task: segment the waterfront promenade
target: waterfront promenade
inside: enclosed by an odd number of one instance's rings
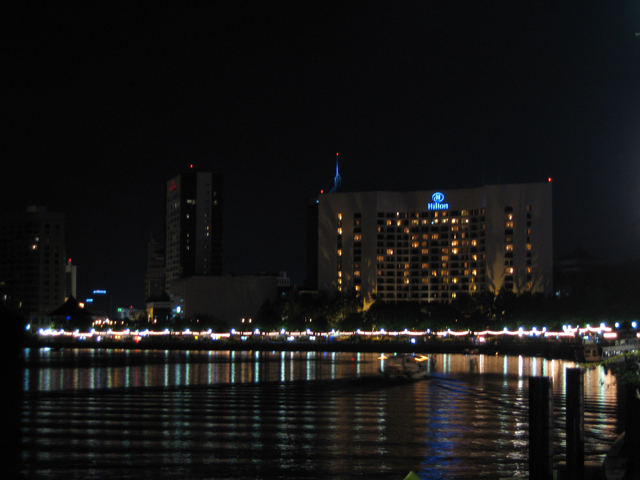
[[[520,355],[583,361],[583,344],[580,338],[521,335],[504,335],[484,336],[470,333],[465,336],[457,332],[446,335],[421,335],[417,332],[387,335],[373,334],[369,332],[345,332],[338,334],[315,334],[307,332],[265,333],[240,332],[234,333],[190,332],[165,332],[133,331],[80,333],[55,331],[44,334],[29,334],[26,338],[26,346],[39,347],[110,348],[157,349],[263,351],[288,351],[369,352],[464,353]]]

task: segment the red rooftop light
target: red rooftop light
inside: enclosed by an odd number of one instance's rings
[[[548,177],[547,181],[549,182],[547,183],[552,183],[552,177]]]

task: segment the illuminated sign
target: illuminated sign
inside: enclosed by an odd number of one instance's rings
[[[105,290],[93,290],[92,294],[93,293],[95,295],[106,295],[107,291]]]
[[[448,202],[444,202],[445,196],[441,191],[433,193],[431,198],[433,202],[428,202],[427,206],[428,210],[446,210],[450,208]]]

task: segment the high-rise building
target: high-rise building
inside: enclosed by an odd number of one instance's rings
[[[64,217],[62,213],[49,212],[43,207],[28,207],[26,212],[5,214],[0,218],[0,291],[32,321],[40,317],[45,317],[52,311],[64,303],[66,290],[65,273],[65,240]]]
[[[550,294],[552,290],[552,191],[550,182],[483,186],[477,188],[433,191],[332,193],[319,196],[318,205],[318,286],[322,291],[347,292],[388,302],[414,301],[419,302],[448,302],[464,294],[497,293],[502,289],[516,293],[528,292]]]
[[[187,171],[178,175],[167,182],[166,201],[165,274],[166,290],[171,294],[172,284],[180,278],[195,275],[220,275],[223,270],[223,243],[222,176],[218,173],[197,171],[192,167]]]

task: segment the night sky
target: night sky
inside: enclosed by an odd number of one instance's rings
[[[80,298],[96,287],[111,290],[115,305],[142,305],[147,241],[162,234],[165,182],[191,162],[203,170],[220,169],[225,177],[225,267],[232,273],[286,270],[299,283],[305,279],[305,206],[320,189],[331,187],[336,152],[340,151],[343,184],[346,190],[426,190],[553,179],[556,256],[564,256],[579,247],[608,262],[640,257],[640,2],[376,2],[299,2],[276,8],[271,2],[231,2],[226,8],[215,2],[204,8],[117,7],[112,1],[100,7],[21,6],[3,12],[2,108],[4,115],[1,210],[18,210],[35,203],[66,214],[68,255],[78,267]]]

